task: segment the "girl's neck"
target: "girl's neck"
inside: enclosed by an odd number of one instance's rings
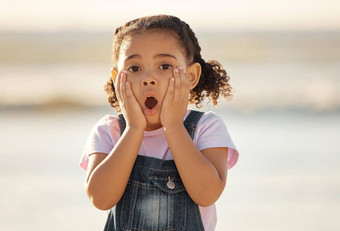
[[[145,131],[153,131],[158,129],[164,126],[161,125],[163,124],[158,123],[160,124],[148,124],[145,129]]]

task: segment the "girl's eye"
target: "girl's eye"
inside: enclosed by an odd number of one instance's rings
[[[132,72],[136,72],[140,70],[140,68],[136,66],[132,66],[127,69]]]
[[[173,65],[167,64],[162,64],[160,67],[160,69],[165,70],[169,70],[172,66]]]

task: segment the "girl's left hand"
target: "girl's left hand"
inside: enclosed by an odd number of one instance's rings
[[[170,79],[170,83],[169,83],[167,92],[163,101],[160,117],[161,122],[162,126],[166,129],[168,127],[172,126],[183,125],[183,120],[185,115],[187,111],[189,92],[190,92],[189,86],[189,82],[187,77],[186,72],[183,68],[179,67],[174,69],[173,74],[174,76]]]

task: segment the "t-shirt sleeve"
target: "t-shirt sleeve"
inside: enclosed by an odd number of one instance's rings
[[[86,141],[82,154],[80,161],[80,167],[84,169],[85,170],[87,170],[88,163],[89,159],[89,155],[93,153],[98,152],[109,154],[111,151],[114,145],[114,139],[112,139],[111,130],[109,126],[109,119],[110,117],[111,116],[107,115],[102,118],[94,125],[89,134]]]
[[[217,116],[214,112],[206,112],[197,124],[194,140],[198,149],[201,150],[209,148],[220,147],[228,147],[228,169],[230,169],[237,163],[239,155],[238,151],[232,140],[230,135],[225,124],[221,118]]]

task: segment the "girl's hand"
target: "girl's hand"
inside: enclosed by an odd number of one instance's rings
[[[188,79],[186,73],[184,69],[180,67],[174,69],[174,77],[170,79],[169,86],[162,105],[160,118],[162,124],[165,129],[171,126],[183,125],[183,120],[185,115],[187,111],[189,92],[190,92]]]
[[[123,72],[120,72],[117,79],[115,86],[117,99],[118,99],[120,107],[126,121],[127,126],[135,128],[140,128],[144,130],[147,124],[146,119],[142,110],[131,89],[131,85],[130,84],[127,80],[127,74]]]

